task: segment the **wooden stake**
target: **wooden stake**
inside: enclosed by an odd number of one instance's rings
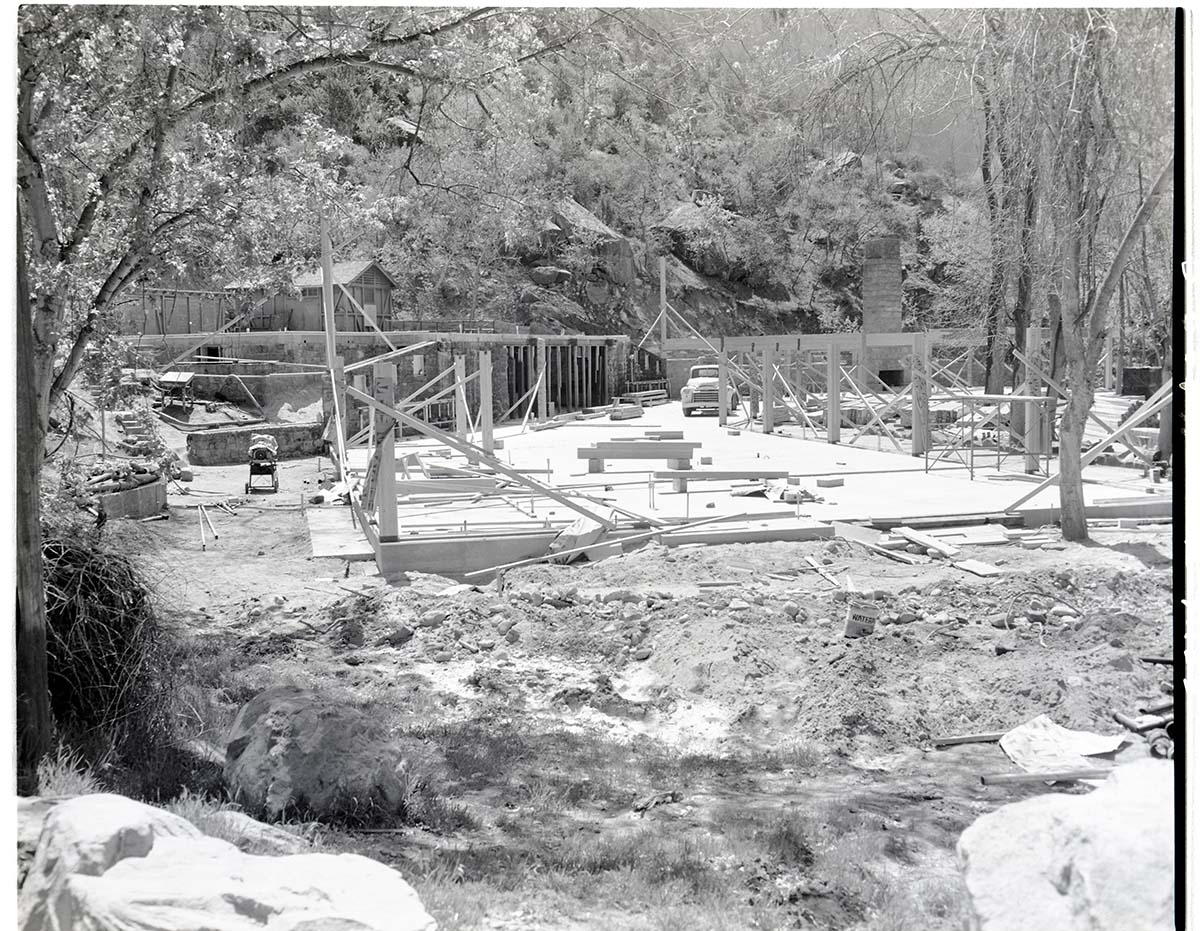
[[[202,505],[198,505],[202,516],[207,523],[215,542],[220,538],[212,522],[207,509]]]

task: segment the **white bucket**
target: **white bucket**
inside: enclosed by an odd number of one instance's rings
[[[872,633],[880,614],[880,609],[873,604],[859,601],[851,601],[848,605],[846,623],[844,632],[846,637],[862,637]]]

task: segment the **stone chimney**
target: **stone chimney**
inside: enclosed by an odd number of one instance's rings
[[[871,240],[864,243],[864,254],[862,276],[862,295],[863,331],[870,333],[895,333],[901,331],[902,303],[900,249],[899,238],[894,236]]]

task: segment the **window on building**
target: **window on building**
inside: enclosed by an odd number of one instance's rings
[[[412,357],[412,367],[414,376],[423,376],[425,373],[425,359],[423,354],[414,354]]]
[[[215,345],[203,346],[198,353],[198,356],[204,359],[221,359],[223,355],[222,347]]]

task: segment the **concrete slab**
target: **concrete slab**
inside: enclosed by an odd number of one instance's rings
[[[773,520],[753,529],[745,539],[807,539],[831,522],[1001,512],[1031,489],[1026,483],[987,481],[996,470],[977,470],[972,481],[965,467],[944,463],[927,472],[921,458],[743,429],[733,436],[712,417],[683,417],[678,401],[647,409],[637,426],[640,433],[658,430],[681,431],[687,442],[699,443],[696,453],[712,460],[711,470],[744,473],[787,471],[825,501],[796,506],[796,522]],[[653,480],[661,464],[612,461],[603,475],[589,474],[578,457],[578,448],[612,440],[630,440],[628,424],[592,420],[565,423],[553,431],[522,430],[516,425],[498,427],[494,436],[505,441],[500,460],[572,495],[592,512],[608,518],[610,506],[629,514],[660,520],[777,513],[781,503],[763,498],[733,497],[730,489],[744,481],[712,481],[688,487],[687,492],[671,492],[669,482]],[[471,495],[399,498],[401,536],[415,531],[417,536],[394,545],[387,561],[408,561],[408,568],[460,572],[544,553],[550,537],[579,516],[571,508],[515,487],[509,495],[480,497]],[[1085,502],[1126,498],[1137,515],[1154,508],[1144,490],[1147,481],[1122,470],[1091,466],[1085,473],[1104,482],[1084,485]],[[1034,525],[1056,519],[1060,492],[1051,486],[1020,508]],[[421,438],[397,442],[397,455],[445,449],[434,441]],[[458,468],[470,467],[464,457],[456,455],[431,460]],[[817,488],[817,477],[842,477],[844,484],[836,488]],[[353,466],[366,467],[366,450],[351,453]],[[695,543],[732,531],[731,527],[717,526]],[[347,514],[342,525],[330,529],[343,536],[352,533]],[[345,542],[319,545],[337,551],[356,551]],[[315,527],[314,548],[325,530]],[[1016,456],[1008,464],[1020,468]]]
[[[342,506],[319,507],[312,506],[305,509],[305,516],[309,531],[314,557],[326,557],[341,558],[353,561],[375,558],[374,551],[361,529],[351,523],[351,508]]]

